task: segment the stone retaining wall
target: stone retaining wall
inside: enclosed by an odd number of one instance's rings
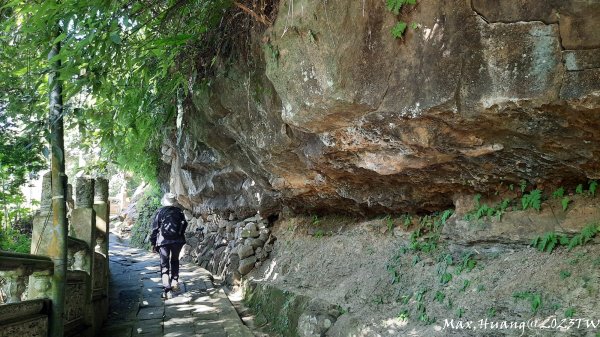
[[[269,222],[258,214],[252,217],[237,221],[232,215],[226,220],[215,214],[211,214],[205,217],[193,217],[190,212],[185,211],[189,224],[186,233],[187,242],[182,251],[181,260],[185,262],[194,262],[210,271],[215,275],[224,278],[229,285],[238,285],[242,275],[246,275],[256,267],[260,267],[269,256],[276,238],[272,235]]]

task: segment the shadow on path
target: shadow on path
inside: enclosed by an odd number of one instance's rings
[[[185,336],[230,337],[254,337],[253,333],[243,324],[231,303],[223,291],[213,285],[211,274],[206,270],[194,265],[181,265],[180,272],[181,291],[174,298],[167,300],[161,299],[162,287],[160,281],[158,255],[139,249],[129,247],[129,242],[111,233],[109,252],[110,267],[109,302],[110,303],[108,320],[100,336],[122,337],[139,336],[166,336],[170,337]]]

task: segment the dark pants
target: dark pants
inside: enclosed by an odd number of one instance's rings
[[[179,255],[184,243],[174,243],[159,247],[160,261],[161,273],[161,277],[163,285],[165,291],[171,290],[171,280],[178,280],[179,274]]]

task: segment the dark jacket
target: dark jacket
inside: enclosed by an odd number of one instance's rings
[[[183,211],[179,207],[173,206],[167,206],[159,208],[153,218],[152,227],[152,231],[150,237],[150,241],[152,245],[158,247],[167,245],[175,243],[185,243],[185,231],[188,224],[183,215]],[[182,235],[175,239],[168,239],[164,238],[160,230],[164,217],[163,215],[165,210],[169,208],[175,208],[181,212],[183,220],[183,227],[181,231]]]

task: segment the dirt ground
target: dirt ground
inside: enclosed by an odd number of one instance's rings
[[[270,260],[251,274],[252,278],[295,293],[324,300],[339,307],[342,314],[327,332],[328,336],[543,336],[600,336],[600,247],[598,239],[569,251],[562,246],[550,253],[541,252],[520,242],[512,244],[471,244],[462,246],[443,241],[431,252],[415,252],[402,248],[410,244],[410,231],[399,225],[389,226],[384,219],[359,222],[349,218],[335,217],[321,219],[297,217],[279,220],[273,230],[278,239]]]

